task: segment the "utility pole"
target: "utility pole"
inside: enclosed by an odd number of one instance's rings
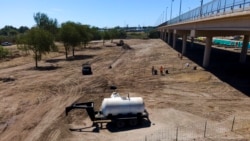
[[[174,0],[171,0],[171,10],[170,17],[170,21],[172,18],[172,5]]]
[[[166,7],[166,14],[165,21],[167,21],[167,13],[168,7]]]
[[[200,17],[202,17],[202,12],[203,0],[201,0],[200,13]]]
[[[164,23],[164,19],[165,13],[163,10],[162,21],[162,23]]]
[[[180,4],[179,13],[179,21],[181,21],[181,16],[180,18],[182,5],[182,0],[180,0]]]

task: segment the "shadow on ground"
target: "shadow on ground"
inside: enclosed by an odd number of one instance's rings
[[[70,128],[69,130],[73,132],[88,132],[99,133],[101,129],[102,130],[107,130],[111,132],[119,132],[131,130],[145,128],[147,128],[151,126],[151,121],[146,119],[144,119],[143,118],[142,123],[141,123],[137,125],[132,127],[127,124],[126,123],[125,127],[119,128],[117,128],[115,124],[111,122],[107,123],[103,123],[103,126],[99,126],[101,125],[99,124],[95,126],[92,126],[80,128]]]
[[[131,130],[145,128],[147,128],[151,126],[151,121],[147,119],[143,119],[142,122],[143,123],[141,123],[136,126],[132,126],[132,127],[128,125],[128,123],[124,126],[126,127],[120,128],[118,128],[117,129],[116,124],[112,123],[113,122],[107,124],[106,128],[111,132],[119,132]]]
[[[62,61],[68,61],[83,60],[92,58],[96,55],[74,55],[76,56],[71,56],[66,59],[65,58],[51,59],[46,60],[46,62],[51,63],[56,63]]]
[[[102,49],[101,45],[100,47],[93,47],[83,48],[83,50],[101,50]]]
[[[50,65],[52,66],[38,66],[37,68],[35,67],[28,68],[28,70],[32,70],[45,71],[50,71],[59,69],[62,67],[56,66]]]
[[[248,54],[247,59],[247,63],[243,64],[239,63],[240,55],[240,53],[233,52],[219,49],[215,48],[212,48],[211,52],[210,61],[209,67],[205,69],[212,73],[221,80],[227,83],[236,89],[248,96],[250,96],[250,57]],[[204,45],[198,43],[194,43],[192,47],[190,42],[187,42],[186,54],[184,56],[188,57],[191,60],[196,63],[200,66],[202,66],[203,60],[204,49]],[[176,46],[176,50],[181,53],[182,41],[178,39]]]

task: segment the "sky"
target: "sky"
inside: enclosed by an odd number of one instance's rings
[[[32,27],[36,24],[33,17],[36,12],[45,13],[48,17],[53,19],[57,19],[59,24],[69,21],[76,22],[89,25],[94,26],[101,28],[111,28],[117,26],[123,27],[128,26],[154,26],[167,19],[169,20],[171,11],[171,1],[172,3],[172,18],[173,18],[179,15],[180,5],[181,2],[181,9],[182,13],[186,12],[200,6],[202,0],[134,0],[1,0],[0,25],[0,29],[7,25],[10,25],[18,28],[21,26],[25,26]],[[204,4],[212,0],[203,0]]]

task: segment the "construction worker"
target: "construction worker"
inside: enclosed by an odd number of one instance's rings
[[[152,75],[155,75],[155,70],[153,65],[152,68]]]
[[[168,74],[168,70],[166,66],[165,69],[165,74]]]
[[[163,67],[161,65],[160,70],[161,75],[163,75]]]

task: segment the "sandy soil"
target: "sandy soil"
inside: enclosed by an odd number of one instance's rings
[[[21,65],[9,67],[4,67],[0,69],[0,78],[11,77],[15,81],[5,82],[0,82],[0,141],[7,141],[115,141],[119,140],[124,141],[164,141],[176,139],[176,132],[178,131],[177,139],[182,140],[236,140],[250,140],[250,101],[248,96],[230,85],[221,80],[212,73],[204,69],[196,63],[185,57],[181,59],[177,56],[178,52],[160,40],[140,40],[133,39],[124,41],[133,49],[125,50],[112,43],[107,42],[104,48],[101,41],[90,44],[88,48],[77,52],[75,58],[70,61],[66,61],[63,55],[55,58],[48,59],[38,63],[45,69],[37,70],[32,69],[34,64],[29,62]],[[85,111],[81,110],[74,110],[66,117],[64,112],[65,107],[75,102],[84,102],[91,101],[95,102],[95,108],[98,109],[104,97],[109,97],[112,91],[108,87],[115,84],[118,88],[117,91],[122,95],[126,95],[143,97],[146,107],[149,112],[150,122],[146,121],[140,126],[131,128],[117,129],[111,124],[104,125],[104,128],[91,127],[92,124]],[[81,65],[86,62],[91,63],[93,70],[93,75],[89,76],[82,76],[81,71]],[[169,74],[152,76],[151,71],[152,66],[158,69],[162,66],[168,70]],[[192,70],[194,66],[198,66],[196,70]],[[206,132],[204,132],[205,126],[207,122]],[[190,67],[185,67],[188,62]],[[113,69],[108,69],[111,64]]]

